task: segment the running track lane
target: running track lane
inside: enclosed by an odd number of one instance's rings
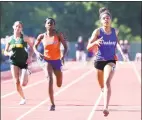
[[[86,118],[90,112],[91,109],[93,105],[95,99],[97,99],[100,90],[99,89],[97,81],[95,79],[95,72],[96,71],[92,70],[93,71],[83,78],[78,82],[67,89],[63,92],[56,96],[56,111],[54,112],[49,112],[47,109],[48,104],[49,106],[49,102],[46,102],[40,106],[30,113],[25,116],[24,117],[22,120],[33,120],[40,119],[42,115],[42,120],[59,120],[57,119],[66,120],[86,120]],[[71,77],[71,76],[72,75],[68,76]],[[86,72],[87,74],[87,69]]]
[[[108,115],[107,120],[141,120],[141,85],[134,71],[134,70],[133,66],[127,63],[125,64],[119,64],[119,67],[116,72],[111,84],[112,88],[112,96],[110,102],[110,107],[109,105],[110,112],[109,117]],[[103,104],[103,100],[102,98],[96,110],[95,114],[93,114],[92,120],[103,120],[104,118],[103,113],[102,115]]]
[[[41,83],[37,85],[24,90],[25,91],[25,95],[26,95],[28,99],[27,104],[23,106],[19,106],[18,104],[19,100],[19,96],[16,94],[14,94],[5,98],[4,97],[1,101],[2,105],[2,120],[6,120],[9,119],[14,120],[19,116],[24,113],[31,108],[35,106],[35,105],[40,103],[41,101],[46,99],[48,95],[47,88],[48,90],[48,83],[46,82],[42,82],[44,83]],[[64,86],[69,83],[76,78],[80,76],[85,72],[87,72],[85,71],[89,69],[82,69],[82,66],[78,66],[78,68],[77,66],[75,70],[74,68],[72,72],[72,70],[66,74],[65,72],[64,77],[64,81],[63,86]],[[54,86],[55,90],[55,92],[59,90],[60,89]],[[74,73],[75,74],[70,77],[68,76],[72,74],[73,71]],[[41,78],[41,76],[36,77],[39,78]],[[48,105],[47,108],[48,110]],[[13,85],[12,83],[11,85]]]
[[[43,82],[47,81],[45,78],[44,72],[42,71],[34,73],[32,73],[29,77],[29,84],[26,88],[25,86],[24,89],[30,87],[35,86],[33,85],[37,85]],[[4,81],[3,79],[1,83],[2,84],[1,87],[1,98],[6,97],[4,95],[12,91],[15,91],[14,93],[16,93],[15,89],[14,84],[12,79],[11,79]],[[66,63],[66,64],[63,69],[63,72],[66,73],[75,69],[76,70],[81,67],[83,67],[81,65],[75,66],[73,65],[76,63],[72,62],[74,63]]]
[[[47,119],[51,120],[55,120],[61,118],[64,120],[68,119],[69,120],[87,120],[88,117],[91,111],[95,101],[95,104],[98,98],[99,94],[100,91],[98,87],[98,83],[94,80],[95,78],[95,72],[93,72],[85,77],[84,79],[79,82],[75,84],[71,87],[67,89],[58,96],[56,97],[57,101],[56,99],[57,110],[54,112],[49,112],[47,108],[48,104],[49,106],[49,101],[44,104],[40,106],[32,112],[23,117],[23,120],[47,120]],[[133,106],[133,108],[135,103],[141,103],[138,101],[134,102],[133,104],[130,102],[130,106],[127,105],[127,99],[126,94],[130,92],[125,90],[124,94],[119,94],[121,93],[117,92],[121,87],[122,89],[122,90],[127,88],[125,87],[124,87],[126,83],[131,85],[132,83],[130,84],[129,80],[125,80],[128,81],[125,83],[124,81],[123,86],[120,82],[121,77],[119,76],[126,76],[125,74],[125,70],[128,70],[128,73],[132,75],[130,80],[130,82],[133,76],[136,81],[135,80],[135,84],[133,84],[133,88],[138,85],[140,86],[138,83],[137,79],[134,72],[130,66],[126,65],[119,65],[118,69],[114,77],[114,78],[117,82],[112,81],[112,87],[113,85],[113,84],[118,87],[116,87],[112,88],[114,92],[118,93],[117,94],[122,96],[123,98],[121,101],[115,98],[115,96],[113,99],[114,94],[115,93],[113,93],[111,101],[113,103],[114,101],[114,105],[111,106],[116,108],[112,108],[110,107],[112,110],[109,116],[109,120],[117,120],[115,113],[117,113],[117,116],[121,117],[118,120],[122,118],[123,116],[119,115],[122,114],[128,109],[134,113],[134,111],[129,109],[131,108],[129,107]],[[99,120],[103,119],[101,108],[102,108],[102,103],[100,103],[100,106],[98,106],[96,113],[93,114],[93,116],[92,120]],[[122,103],[120,102],[124,103],[124,106],[121,106],[120,105],[119,109],[114,106],[116,102],[120,104]],[[14,108],[10,108],[13,110],[17,110],[16,109],[21,111],[20,107],[17,104],[18,108],[12,109]],[[132,95],[133,94],[127,94],[131,97],[129,98],[133,98]],[[28,105],[27,107],[23,107],[23,109],[26,109],[30,106]],[[134,118],[136,118],[136,115],[133,114]],[[137,99],[138,96],[133,96]],[[68,76],[69,78],[70,76],[71,78],[72,74]],[[135,107],[135,108],[138,106],[137,104]],[[133,113],[129,113],[127,114],[131,114]],[[139,89],[138,94],[140,91]],[[89,69],[85,70],[88,71],[88,70]],[[33,99],[35,99],[34,96]],[[73,74],[75,73],[74,71]],[[136,109],[135,112],[137,111]],[[124,102],[123,100],[124,98]],[[123,112],[122,110],[123,108]],[[41,117],[42,115],[42,119]]]

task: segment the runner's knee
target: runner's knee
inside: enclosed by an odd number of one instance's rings
[[[13,78],[14,81],[16,85],[19,85],[20,83],[19,79],[17,78]]]
[[[105,80],[104,85],[105,86],[110,87],[110,83],[109,80]]]
[[[18,80],[16,80],[16,85],[20,85],[20,81]]]
[[[62,78],[57,78],[57,86],[60,87],[62,86]]]

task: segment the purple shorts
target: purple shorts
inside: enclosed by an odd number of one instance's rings
[[[61,70],[62,66],[61,60],[59,59],[57,60],[43,60],[45,61],[49,63],[50,63],[53,68],[53,69],[57,70]]]

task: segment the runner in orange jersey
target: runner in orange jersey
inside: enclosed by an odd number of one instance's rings
[[[37,58],[42,59],[45,63],[45,67],[46,67],[45,71],[46,77],[49,77],[49,96],[52,104],[50,108],[51,111],[54,111],[55,109],[54,98],[53,93],[54,95],[53,86],[53,73],[55,74],[56,78],[57,86],[61,88],[63,76],[61,68],[62,66],[62,62],[64,59],[65,55],[67,51],[67,45],[64,39],[64,37],[62,33],[55,30],[55,20],[52,18],[47,18],[45,22],[46,32],[38,35],[37,39],[34,45],[34,51],[37,56]],[[44,49],[44,54],[41,54],[41,53],[37,51],[37,47],[40,43],[41,42],[42,42]],[[64,51],[62,56],[59,54],[61,53],[60,48],[60,44],[63,44],[64,48]]]

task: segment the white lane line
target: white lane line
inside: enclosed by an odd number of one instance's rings
[[[136,68],[136,67],[133,62],[129,63],[131,64],[136,75],[138,80],[140,83],[141,85],[141,77]]]
[[[9,83],[13,82],[12,78],[10,79],[9,79],[5,81],[6,80],[1,80],[1,84]],[[70,66],[71,62],[67,62],[64,66],[65,67],[70,67],[69,64]],[[32,75],[35,74],[33,75],[37,74],[42,71],[43,73],[44,71],[42,69],[41,71],[33,73],[32,74]],[[33,67],[35,67],[34,64]],[[39,66],[38,66],[39,68],[41,67]],[[37,63],[36,62],[36,64],[37,64]],[[31,67],[31,66],[30,65],[30,67]]]
[[[103,95],[103,93],[101,92],[96,102],[95,103],[93,108],[89,115],[88,119],[86,120],[91,120],[97,109],[98,104],[99,106],[99,102],[100,102]],[[141,78],[134,64],[134,63],[129,61],[128,63],[132,66],[134,71],[136,75],[138,80],[140,83],[141,85]],[[121,63],[122,62],[118,62],[121,64],[125,64],[123,62]]]
[[[42,80],[33,84],[27,85],[29,86],[22,88],[25,89],[26,89],[37,85],[46,81],[48,80]],[[18,92],[16,91],[12,91],[14,92],[11,92],[2,96],[1,95],[1,99],[5,98]]]
[[[102,98],[103,94],[102,92],[101,92],[97,100],[94,105],[94,106],[89,115],[87,119],[87,120],[91,120],[96,111],[97,108]]]
[[[90,70],[82,75],[83,76],[79,77],[64,87],[54,94],[54,96],[60,95],[59,94],[67,89],[78,82],[82,80],[88,75],[94,71],[94,69],[92,69]],[[47,99],[41,102],[37,105],[32,108],[22,115],[15,120],[20,120],[27,115],[32,112],[39,107],[49,101],[49,98],[47,98]]]
[[[29,88],[30,88],[37,85],[47,81],[48,80],[41,80],[41,81],[31,84],[23,88],[23,90]],[[5,98],[18,92],[16,91],[12,91],[14,92],[11,92],[2,96],[1,95],[1,99]],[[82,68],[82,66],[78,66],[73,68],[72,68],[68,70],[64,71],[64,73],[67,73],[71,71],[72,70],[76,70]]]

